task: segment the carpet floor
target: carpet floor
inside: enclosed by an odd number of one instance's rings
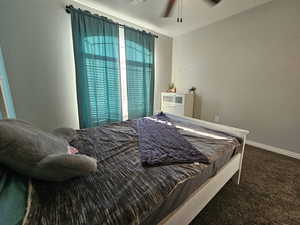
[[[294,159],[270,152],[249,146],[246,146],[245,156],[244,158],[242,176],[240,185],[236,185],[231,179],[201,212],[192,222],[190,225],[300,225],[300,160]]]

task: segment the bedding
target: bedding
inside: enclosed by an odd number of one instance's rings
[[[181,163],[191,163],[195,162],[208,163],[208,158],[204,154],[199,151],[178,132],[176,127],[174,126],[172,122],[163,112],[153,117],[147,117],[136,120],[139,137],[139,149],[141,157],[141,162],[143,166],[157,166],[174,164]]]
[[[240,145],[239,141],[235,137],[200,127],[175,122],[179,132],[198,150],[206,156],[211,164],[207,165],[202,163],[181,164],[151,167],[143,167],[141,162],[139,148],[139,135],[136,129],[136,120],[76,131],[70,142],[72,146],[78,149],[80,153],[97,159],[98,168],[96,173],[88,176],[75,178],[59,183],[32,180],[33,191],[31,201],[31,205],[25,225],[87,225],[105,224],[109,225],[140,224],[154,224],[168,214],[180,202],[185,200],[181,199],[174,203],[173,198],[181,198],[180,191],[185,191],[185,198],[193,188],[189,188],[189,184],[199,186],[208,178],[214,175],[232,156]],[[194,178],[200,179],[195,182]]]
[[[214,176],[226,163],[230,161],[235,154],[242,151],[242,146],[239,142],[243,141],[221,132],[217,132],[197,126],[191,123],[174,122],[174,124],[179,130],[182,135],[200,151],[204,153],[210,159],[210,164],[204,165],[205,164],[198,165],[204,169],[202,171],[178,184],[173,190],[165,199],[162,205],[152,212],[150,216],[143,222],[143,225],[152,225],[157,224],[180,206],[203,184],[210,178]],[[212,139],[216,139],[220,141],[213,141],[216,143],[211,145]],[[236,146],[236,148],[229,148],[232,144]]]

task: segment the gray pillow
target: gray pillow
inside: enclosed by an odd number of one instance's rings
[[[77,133],[76,132],[74,129],[70,128],[57,128],[59,129],[55,129],[52,133],[57,136],[67,140],[67,141],[71,141],[73,136]]]
[[[68,154],[69,145],[66,140],[53,134],[45,132],[24,121],[16,120],[0,120],[0,163],[12,169],[21,174],[30,176],[41,180],[58,181],[62,181],[73,177],[86,175],[97,170],[97,163],[95,159],[81,154]]]

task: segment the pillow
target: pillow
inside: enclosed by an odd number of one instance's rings
[[[70,128],[57,128],[59,129],[55,129],[52,133],[57,136],[67,140],[67,141],[71,141],[73,137],[76,133],[76,131],[74,129]]]
[[[87,175],[92,172],[95,172],[97,168],[97,163],[95,159],[81,154],[74,154],[77,151],[72,148],[70,153],[74,153],[69,155],[70,147],[66,140],[53,134],[45,132],[24,121],[16,120],[0,120],[0,164],[2,164],[21,174],[30,176],[37,179],[52,181],[61,181],[78,176]]]

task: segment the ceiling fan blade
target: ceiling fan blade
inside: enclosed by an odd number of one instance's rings
[[[169,1],[163,14],[163,17],[169,17],[171,12],[175,5],[176,1],[177,0],[169,0]]]
[[[207,2],[212,6],[214,6],[221,2],[221,0],[204,0]]]

